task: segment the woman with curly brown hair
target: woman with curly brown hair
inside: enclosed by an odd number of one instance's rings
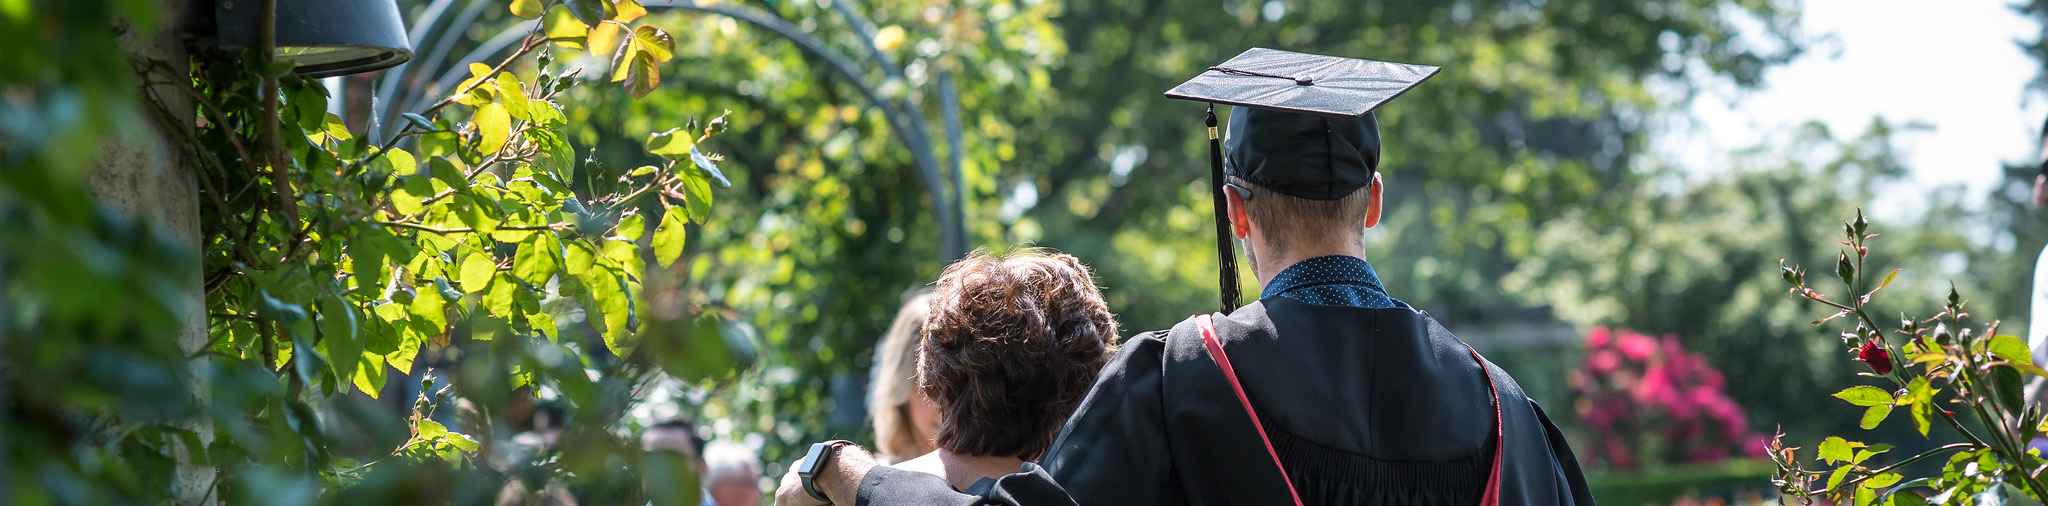
[[[1118,328],[1086,266],[1072,256],[1034,248],[995,257],[979,251],[948,267],[937,283],[918,356],[917,378],[918,388],[938,405],[940,413],[935,451],[896,466],[938,476],[958,490],[967,490],[977,481],[1018,472],[1022,463],[1040,458],[1053,441],[1064,421],[1085,395],[1116,348]]]

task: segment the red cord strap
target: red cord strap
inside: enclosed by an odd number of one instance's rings
[[[1289,476],[1240,382],[1215,331],[1211,314],[1196,316],[1196,322],[1205,345],[1251,420],[1275,466],[1281,473],[1295,506],[1304,505]],[[1500,501],[1500,488],[1504,442],[1504,428],[1499,397],[1490,374],[1486,373],[1484,360],[1467,346],[1474,360],[1480,365],[1482,374],[1487,374],[1489,392],[1494,402],[1496,421],[1496,451],[1491,465],[1490,476],[1481,500],[1482,506],[1497,506]]]
[[[1303,504],[1276,452],[1262,424],[1239,381],[1219,339],[1216,334],[1210,313],[1197,316],[1197,323],[1205,345],[1221,370],[1225,379],[1229,383],[1245,411],[1250,418],[1274,464],[1281,474],[1295,505],[1302,506]]]

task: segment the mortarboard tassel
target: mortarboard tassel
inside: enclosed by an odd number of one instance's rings
[[[1218,123],[1213,104],[1208,107],[1205,122],[1207,126],[1210,145],[1212,168],[1212,189],[1220,266],[1219,278],[1222,313],[1227,315],[1237,308],[1240,294],[1226,198],[1223,193],[1225,180],[1222,149],[1217,127]]]

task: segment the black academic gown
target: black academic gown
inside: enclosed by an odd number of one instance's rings
[[[1316,305],[1274,296],[1213,320],[1240,380],[1305,504],[1477,504],[1489,474],[1495,449],[1495,410],[1487,379],[1498,389],[1506,446],[1502,450],[1501,505],[1564,505],[1593,503],[1576,460],[1557,429],[1506,373],[1488,363],[1483,371],[1467,346],[1425,314],[1408,308],[1364,308]],[[1063,430],[1042,464],[1079,505],[1280,504],[1291,502],[1280,473],[1190,319],[1168,331],[1143,334],[1126,342]]]
[[[1484,373],[1467,346],[1423,313],[1406,308],[1380,309],[1313,305],[1278,296],[1249,305],[1213,321],[1240,380],[1305,504],[1477,504],[1495,456],[1495,409],[1487,378],[1498,391],[1503,436],[1501,494],[1502,505],[1592,505],[1593,501],[1574,457],[1557,429],[1506,373],[1487,363]],[[1291,503],[1284,482],[1247,415],[1205,348],[1192,319],[1168,331],[1143,334],[1126,341],[1041,462],[1051,475],[1033,467],[958,494],[936,477],[879,467],[860,486],[861,505],[930,504],[1039,506],[1044,505],[1270,505]]]

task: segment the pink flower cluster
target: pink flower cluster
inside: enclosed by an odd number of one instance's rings
[[[1581,368],[1571,374],[1570,383],[1576,395],[1575,409],[1584,424],[1600,439],[1597,445],[1585,450],[1584,458],[1618,469],[1633,469],[1643,464],[1715,462],[1736,455],[1761,456],[1760,435],[1749,430],[1744,410],[1726,395],[1723,375],[1699,355],[1685,351],[1675,336],[1667,335],[1658,340],[1630,330],[1595,327],[1586,337],[1587,355]]]

